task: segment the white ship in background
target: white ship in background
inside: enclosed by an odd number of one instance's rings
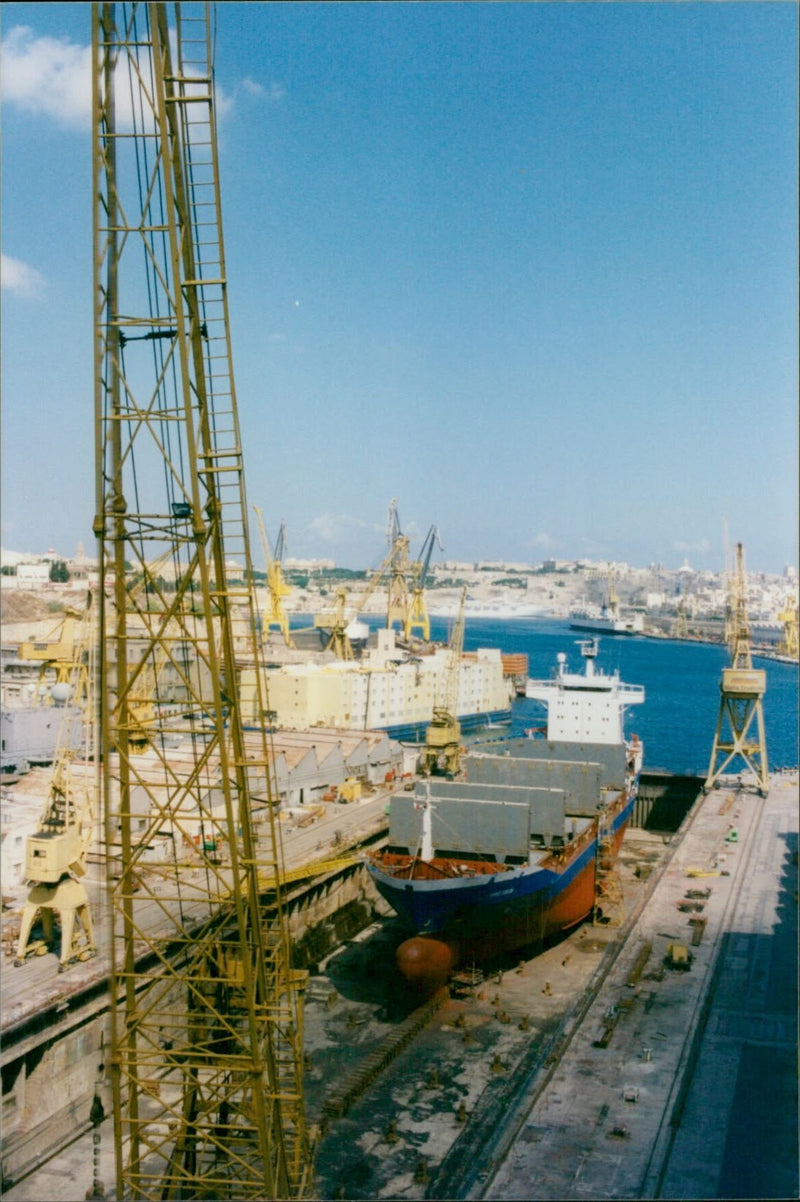
[[[569,624],[571,629],[597,633],[628,636],[642,634],[644,630],[644,621],[642,613],[632,613],[624,614],[620,611],[619,602],[613,584],[613,580],[609,578],[607,598],[601,606],[589,605],[571,610]]]

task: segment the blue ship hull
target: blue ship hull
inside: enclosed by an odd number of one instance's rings
[[[590,913],[595,901],[595,861],[597,849],[597,831],[596,822],[574,848],[568,846],[560,856],[546,856],[543,864],[508,868],[489,875],[440,879],[408,879],[390,874],[377,859],[367,865],[377,888],[412,933],[446,940],[458,945],[462,959],[465,952],[478,956],[519,947],[576,925]],[[632,811],[635,795],[635,790],[621,801],[610,825],[614,845],[617,849]]]

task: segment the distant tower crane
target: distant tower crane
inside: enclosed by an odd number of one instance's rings
[[[752,667],[749,625],[746,600],[746,581],[742,543],[737,543],[735,567],[729,578],[729,603],[731,651],[730,666],[723,669],[720,687],[720,705],[705,789],[716,787],[720,777],[734,760],[740,759],[753,773],[759,793],[765,797],[769,786],[768,763],[762,700],[766,690],[766,672]],[[750,734],[754,719],[756,724],[756,739]]]
[[[220,214],[210,11],[207,5],[133,2],[92,6],[96,509],[95,527],[101,584],[99,703],[111,940],[110,1047],[117,1199],[268,1199],[304,1197],[310,1187],[311,1159],[303,1105],[301,1030],[302,975],[293,970],[282,886],[282,852],[266,729],[246,748],[236,650],[246,642],[246,660],[255,664],[258,712],[267,713],[258,642],[242,456],[231,356],[226,277]],[[131,594],[125,578],[165,552],[171,560],[170,584]],[[152,692],[146,754],[133,754],[146,681]],[[164,705],[162,662],[181,686],[180,706]],[[156,840],[170,849],[155,878],[148,868],[147,844]],[[174,760],[176,742],[181,747],[181,772]]]
[[[424,592],[434,546],[437,542],[441,551],[442,549],[438,528],[432,524],[421,549],[418,559],[411,566],[411,595],[404,622],[404,632],[406,640],[411,640],[414,631],[419,631],[422,639],[427,643],[430,639],[430,622]]]
[[[397,499],[390,501],[387,538],[389,543],[388,568],[389,577],[387,606],[386,629],[391,628],[397,621],[404,629],[409,605],[408,582],[410,568],[409,555],[410,539],[401,531],[397,507]]]
[[[783,625],[783,634],[779,646],[779,653],[797,660],[799,647],[798,632],[798,605],[796,596],[788,596],[783,609],[777,614],[778,619]]]
[[[688,628],[686,612],[685,598],[680,597],[676,610],[676,615],[672,625],[671,635],[675,638],[684,639],[688,638]]]
[[[266,567],[269,603],[264,615],[264,635],[275,626],[280,630],[287,647],[293,647],[294,643],[290,636],[289,619],[284,606],[284,599],[290,595],[291,589],[284,579],[282,563],[285,544],[285,522],[281,523],[273,554],[271,550],[260,506],[252,505],[257,517]]]
[[[58,916],[61,929],[59,973],[78,960],[87,960],[96,954],[89,900],[81,879],[86,873],[86,859],[96,832],[97,809],[96,718],[94,702],[95,665],[93,652],[96,629],[91,598],[72,646],[72,672],[62,684],[66,686],[63,716],[55,755],[48,799],[38,830],[26,840],[25,871],[30,887],[22,916],[14,966],[22,966],[30,952],[45,953],[54,940],[54,916]],[[29,942],[36,918],[40,917],[46,937],[42,943]],[[72,768],[81,759],[83,771],[78,777]]]
[[[465,610],[467,590],[463,587],[457,617],[452,631],[448,652],[448,662],[442,677],[442,686],[438,703],[434,705],[432,719],[426,731],[425,747],[422,758],[422,770],[430,774],[457,775],[460,765],[460,748],[461,731],[458,715],[459,688],[465,625]]]

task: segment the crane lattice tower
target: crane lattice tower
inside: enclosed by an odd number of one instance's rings
[[[742,762],[754,775],[758,791],[765,796],[768,790],[768,762],[762,700],[766,690],[766,672],[752,667],[749,624],[746,601],[746,582],[742,543],[736,545],[736,561],[734,571],[729,577],[729,600],[728,605],[731,664],[723,670],[720,686],[720,705],[705,789],[713,787],[732,764]],[[754,722],[756,730],[754,738],[751,732]]]
[[[387,559],[387,566],[389,575],[387,605],[386,628],[390,628],[397,622],[404,630],[409,602],[409,575],[411,567],[409,557],[410,540],[401,530],[397,508],[397,502],[395,498],[390,502],[388,530],[387,537],[390,549]]]
[[[441,546],[438,528],[432,524],[424,542],[418,558],[411,566],[411,583],[412,589],[404,620],[404,633],[406,640],[411,640],[415,631],[419,631],[421,639],[426,643],[430,641],[430,621],[425,600],[425,587],[433,549],[436,542]]]
[[[232,369],[225,267],[220,214],[212,55],[214,35],[208,6],[134,3],[93,5],[93,109],[96,469],[96,531],[101,577],[100,718],[111,929],[111,1070],[118,1198],[289,1198],[307,1193],[311,1165],[302,1092],[301,979],[291,970],[288,928],[279,882],[282,857],[267,733],[245,744],[237,674],[242,657],[259,664],[241,445]],[[171,564],[138,591],[125,586],[127,572],[148,580],[148,564],[167,556]],[[146,681],[151,690],[146,724],[141,722]]]

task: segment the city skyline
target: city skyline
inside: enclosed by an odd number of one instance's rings
[[[435,522],[448,560],[605,559],[722,570],[726,518],[732,542],[744,543],[749,570],[778,574],[797,561],[797,9],[793,4],[224,4],[217,11],[217,73],[221,184],[234,359],[249,501],[262,507],[271,535],[287,521],[287,555],[373,567],[386,552],[387,509],[393,497],[413,554]],[[5,5],[3,45],[3,547],[8,550],[93,549],[91,154],[89,5]]]

